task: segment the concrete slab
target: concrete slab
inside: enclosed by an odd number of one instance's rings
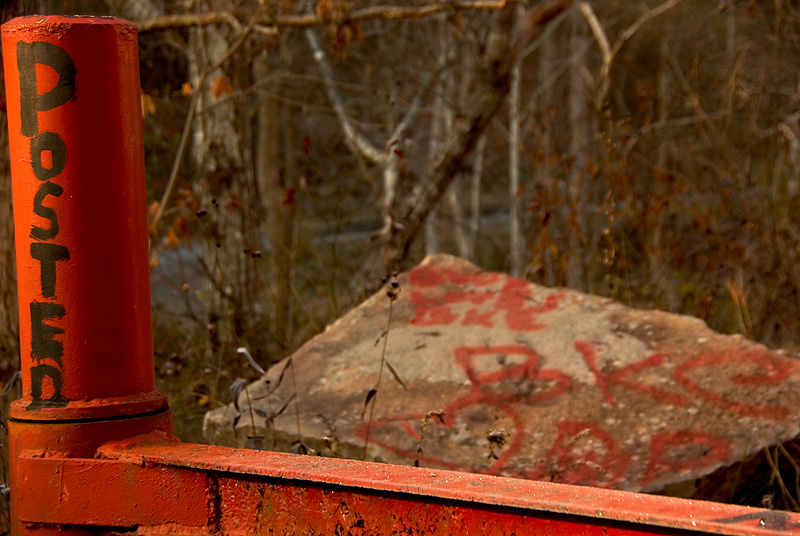
[[[606,299],[564,289],[545,288],[504,274],[485,272],[462,259],[438,254],[397,278],[398,296],[393,302],[384,289],[354,309],[242,392],[236,409],[233,404],[206,414],[204,433],[211,443],[245,447],[249,436],[263,436],[264,449],[297,450],[299,441],[325,455],[364,459],[636,491],[656,491],[693,480],[736,463],[765,446],[793,439],[800,431],[800,362],[740,337],[719,335],[698,319],[661,312],[635,310]]]

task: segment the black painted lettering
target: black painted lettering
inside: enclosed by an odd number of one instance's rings
[[[17,44],[17,62],[20,80],[21,131],[24,136],[33,137],[38,131],[38,119],[37,112],[50,110],[64,104],[75,95],[75,66],[70,56],[59,46],[45,42],[26,43],[20,40]],[[58,75],[58,81],[52,89],[42,95],[38,93],[36,69],[36,64],[51,66]]]
[[[45,297],[51,298],[55,297],[56,272],[56,262],[70,259],[68,250],[66,246],[48,243],[31,243],[30,251],[33,258],[40,261],[40,275],[42,294]]]
[[[31,378],[31,390],[32,402],[25,409],[36,409],[52,407],[64,407],[68,404],[69,400],[62,397],[62,381],[61,370],[51,365],[41,364],[30,368]],[[51,381],[54,393],[49,399],[42,399],[43,393],[44,381],[48,376]]]
[[[60,46],[44,42],[18,42],[16,50],[20,84],[21,133],[30,139],[30,154],[32,171],[38,180],[43,181],[34,198],[33,213],[49,222],[49,227],[32,226],[30,237],[41,242],[31,242],[30,251],[32,258],[39,261],[42,296],[55,299],[58,261],[71,259],[66,246],[44,242],[54,238],[60,233],[56,210],[45,205],[46,196],[61,196],[65,189],[49,181],[63,172],[67,162],[67,149],[64,140],[54,132],[39,132],[38,114],[62,106],[76,95],[76,69],[71,57]],[[46,322],[66,316],[65,308],[57,303],[33,301],[30,305],[31,331],[31,356],[37,364],[30,368],[32,402],[26,408],[31,409],[66,406],[70,401],[62,396],[63,380],[62,373],[64,349],[62,341],[55,338],[65,330]],[[54,69],[57,80],[53,87],[39,92],[41,80],[37,79],[37,69],[40,65]],[[56,365],[40,362],[45,359],[52,360]]]
[[[63,306],[58,304],[45,302],[37,302],[35,301],[30,304],[32,330],[32,356],[35,360],[48,359],[52,359],[60,366],[62,365],[63,347],[62,343],[52,338],[56,335],[64,333],[63,329],[45,323],[45,320],[61,318],[65,315],[65,310]]]
[[[66,164],[66,146],[63,140],[55,133],[46,131],[39,134],[32,138],[30,146],[31,156],[31,163],[34,174],[39,180],[44,181],[48,180],[58,175],[63,171]],[[45,168],[41,154],[48,150],[50,154],[50,166]]]
[[[47,207],[43,204],[45,197],[49,195],[60,196],[63,192],[63,188],[55,183],[47,181],[42,183],[35,196],[34,201],[34,213],[37,215],[50,221],[50,225],[49,229],[33,226],[31,232],[31,237],[40,240],[48,240],[57,236],[59,229],[56,212],[51,208]]]

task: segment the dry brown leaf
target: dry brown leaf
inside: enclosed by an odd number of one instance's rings
[[[453,15],[452,20],[452,21],[460,35],[463,33],[464,29],[463,17],[461,12],[457,12]]]
[[[144,118],[151,114],[155,114],[156,108],[153,98],[143,93],[142,92],[141,97],[142,117]]]
[[[223,76],[218,76],[213,79],[210,91],[210,93],[215,99],[219,99],[224,95],[230,95],[234,92],[230,81],[227,77]]]
[[[187,81],[182,84],[181,89],[181,94],[184,96],[191,96],[192,94],[192,87],[191,83]]]
[[[351,28],[355,38],[357,40],[360,42],[363,42],[365,37],[361,24],[356,21],[350,21],[348,24]]]
[[[149,219],[152,221],[159,210],[160,204],[158,201],[153,201],[148,207],[148,211]]]
[[[331,21],[331,19],[333,8],[332,0],[318,0],[315,8],[316,14],[322,22],[327,23]]]
[[[340,25],[330,25],[330,29],[332,38],[332,48],[334,56],[340,59],[346,58],[349,46],[353,36],[353,29],[348,25],[338,26]]]
[[[166,239],[166,244],[169,248],[174,249],[180,245],[180,241],[176,232],[174,228],[168,228]]]

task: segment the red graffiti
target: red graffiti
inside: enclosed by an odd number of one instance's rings
[[[496,311],[492,311],[480,312],[478,309],[474,308],[467,311],[464,316],[462,323],[463,326],[478,325],[489,328],[493,328],[492,317],[495,315]]]
[[[576,350],[581,354],[595,377],[597,386],[609,403],[614,404],[615,400],[608,387],[609,384],[615,384],[650,396],[670,405],[684,407],[688,402],[689,398],[680,393],[669,391],[647,384],[635,381],[632,377],[643,370],[660,366],[664,363],[664,356],[660,354],[654,354],[646,358],[631,364],[621,369],[610,372],[605,372],[600,368],[597,358],[597,351],[588,341],[576,341],[574,345]]]
[[[474,390],[479,391],[510,402],[535,404],[556,398],[570,389],[571,381],[569,376],[555,369],[542,369],[540,366],[543,359],[538,353],[525,346],[516,345],[488,347],[462,347],[455,350],[456,359],[460,367],[466,371]],[[515,364],[508,364],[508,361],[522,361]]]
[[[518,453],[525,441],[525,425],[510,403],[522,403],[531,404],[542,403],[555,398],[569,390],[571,384],[569,376],[555,370],[541,368],[543,358],[536,352],[527,347],[518,345],[491,347],[462,347],[455,350],[456,361],[466,373],[471,386],[468,394],[449,403],[445,410],[443,426],[454,428],[463,416],[474,410],[485,413],[485,408],[493,408],[505,416],[511,425],[508,443],[501,451],[486,472],[496,474],[502,472]],[[419,441],[422,434],[410,425],[408,421],[422,422],[423,414],[385,419],[375,423],[374,443],[401,456],[449,469],[468,470],[473,469],[445,460],[440,460],[422,455],[415,449],[399,447],[382,438],[396,436],[399,431],[406,437],[401,442],[407,445],[409,438]],[[355,431],[362,439],[366,437],[367,425],[362,425]]]
[[[451,311],[450,305],[443,305],[435,298],[427,297],[424,293],[416,291],[411,291],[411,301],[416,305],[416,315],[411,323],[415,325],[424,326],[435,326],[452,324],[458,317]]]
[[[780,405],[756,404],[731,399],[730,389],[725,386],[726,381],[740,386],[761,387],[781,382],[790,376],[793,370],[789,361],[775,356],[764,350],[732,350],[727,352],[717,352],[702,354],[683,363],[674,371],[674,378],[683,389],[700,399],[739,415],[776,420],[786,420],[791,410],[788,406]],[[583,357],[594,376],[598,388],[609,403],[615,403],[615,399],[608,386],[615,384],[650,396],[670,405],[684,407],[690,403],[690,397],[683,393],[664,389],[633,380],[634,375],[647,369],[664,365],[666,358],[663,354],[655,354],[613,372],[604,372],[599,365],[596,348],[586,341],[578,341],[573,345]],[[756,371],[745,374],[734,370],[726,376],[725,369],[738,369],[756,366]],[[692,376],[691,371],[714,368],[714,372]],[[700,384],[710,378],[719,383],[711,386],[705,386]]]
[[[510,433],[508,441],[489,464],[477,470],[492,474],[512,474],[519,477],[612,488],[625,479],[631,457],[631,452],[621,448],[608,430],[599,424],[580,420],[565,419],[557,424],[557,436],[544,458],[534,463],[535,469],[525,469],[517,459],[522,449],[528,442],[526,424],[519,415],[519,405],[530,406],[550,403],[570,390],[574,379],[559,370],[543,368],[545,357],[524,344],[479,347],[461,347],[454,350],[455,361],[465,372],[470,384],[469,392],[447,404],[443,421],[427,424],[452,430],[474,429],[476,416],[482,427],[487,415],[494,415],[493,422],[504,422]],[[722,367],[730,370],[727,381],[739,385],[761,387],[786,379],[793,370],[790,363],[765,353],[730,352],[725,354],[703,354],[680,365],[674,373],[679,386],[701,399],[738,414],[776,419],[785,418],[789,408],[733,401],[707,389],[689,378],[691,372],[706,367]],[[639,483],[643,487],[656,483],[666,475],[712,468],[727,461],[732,448],[728,440],[709,433],[686,430],[671,430],[651,436],[650,453]],[[428,465],[457,470],[474,471],[475,449],[489,451],[489,445],[478,446],[472,443],[450,445],[437,456],[426,454],[418,447],[424,439],[420,424],[424,415],[405,415],[374,422],[373,442],[396,454]],[[615,404],[612,386],[624,387],[676,406],[687,406],[692,399],[685,394],[637,382],[634,375],[652,368],[665,366],[668,360],[663,354],[655,354],[616,371],[606,372],[599,361],[597,349],[587,341],[577,341],[574,345],[594,375],[597,387],[608,403]],[[356,432],[364,439],[367,427],[363,425]]]
[[[609,427],[583,419],[567,418],[558,422],[556,436],[541,460],[525,459],[532,440],[521,415],[527,407],[555,404],[578,383],[569,373],[545,366],[548,357],[526,343],[487,346],[464,346],[453,349],[453,358],[469,379],[469,388],[444,406],[445,416],[441,421],[426,420],[423,414],[394,416],[372,423],[371,442],[400,456],[432,466],[612,488],[627,480],[626,486],[634,485],[635,478],[642,487],[657,485],[669,475],[710,469],[735,457],[731,441],[713,434],[687,429],[673,429],[642,437],[650,451],[643,467],[632,463],[633,447],[622,447]],[[739,349],[704,353],[688,359],[657,352],[621,367],[615,359],[607,360],[601,347],[584,339],[572,344],[591,373],[600,399],[613,407],[626,392],[639,393],[668,406],[684,407],[706,403],[739,416],[786,421],[792,409],[778,400],[763,397],[763,388],[785,381],[797,370],[791,361],[761,349]],[[410,296],[416,311],[411,326],[475,326],[531,333],[548,327],[541,317],[561,306],[564,292],[541,293],[525,280],[484,272],[465,273],[420,266],[410,272]],[[467,430],[479,435],[500,424],[510,435],[501,447],[453,438]],[[362,439],[366,437],[367,424],[355,431]],[[475,450],[490,454],[483,458]]]
[[[717,378],[721,376],[720,372],[730,372],[726,379],[735,385],[759,387],[777,383],[789,377],[793,370],[788,360],[779,358],[762,349],[737,349],[724,352],[704,353],[683,363],[675,372],[675,377],[686,390],[705,401],[739,415],[776,420],[785,420],[792,409],[783,405],[756,404],[731,399],[726,396],[729,392],[724,385],[706,386],[699,384],[703,376]],[[700,375],[696,381],[690,377],[692,372],[705,368],[717,369],[713,375]],[[740,372],[742,367],[756,366],[756,372],[747,374]]]
[[[575,349],[581,354],[594,376],[596,381],[597,386],[603,394],[608,403],[614,404],[615,400],[609,391],[606,384],[607,375],[601,372],[599,366],[597,359],[597,353],[595,348],[589,343],[585,341],[576,341],[574,344]]]
[[[449,325],[458,322],[464,326],[476,325],[491,328],[496,326],[495,317],[502,316],[507,328],[517,331],[535,331],[544,329],[548,326],[538,321],[538,316],[556,309],[563,298],[562,292],[547,295],[542,302],[533,297],[532,287],[524,279],[508,277],[500,288],[496,288],[501,280],[500,273],[463,273],[422,266],[414,269],[409,274],[413,288],[410,295],[417,311],[411,325],[426,326]],[[440,289],[447,284],[459,287],[472,286],[468,289],[458,288],[438,295],[430,295],[429,289]]]
[[[421,442],[423,438],[420,428],[424,415],[415,414],[384,419],[377,419],[371,426],[370,443],[378,446],[401,457],[412,460],[424,465],[459,471],[474,471],[473,467],[468,464],[452,461],[466,458],[458,453],[451,452],[449,458],[426,455]],[[367,423],[359,425],[355,430],[356,435],[362,439],[366,439]]]
[[[647,468],[640,481],[640,486],[645,487],[656,481],[659,476],[680,471],[686,472],[706,468],[712,469],[726,461],[729,451],[729,443],[724,439],[714,435],[706,433],[682,430],[673,430],[654,435],[651,440],[650,456]]]
[[[549,312],[557,309],[563,298],[564,294],[560,292],[546,296],[544,302],[540,304],[527,306],[533,300],[531,284],[524,279],[509,277],[501,292],[497,302],[497,308],[506,311],[505,317],[507,328],[517,331],[534,331],[546,328],[546,324],[537,323],[538,314]]]
[[[404,416],[378,420],[372,426],[371,442],[402,457],[432,466],[461,471],[475,471],[475,467],[468,463],[455,461],[485,456],[487,461],[494,460],[482,472],[495,475],[500,474],[518,454],[525,441],[524,424],[519,416],[512,408],[500,401],[493,400],[482,394],[473,394],[454,400],[445,409],[444,422],[430,421],[428,426],[453,430],[461,428],[470,429],[473,424],[470,420],[470,413],[485,415],[492,407],[510,423],[508,442],[498,455],[491,456],[488,442],[484,445],[448,445],[447,458],[425,455],[423,432],[421,431],[423,415]],[[356,429],[356,434],[362,439],[366,438],[367,425],[363,424]]]
[[[596,487],[614,488],[624,477],[629,458],[628,454],[621,452],[616,442],[606,430],[594,423],[567,419],[558,423],[558,436],[544,460],[526,477],[538,480],[547,480],[579,485],[590,485]]]

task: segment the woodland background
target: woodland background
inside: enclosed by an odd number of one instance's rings
[[[485,269],[505,271],[542,284],[564,286],[608,296],[635,307],[655,308],[698,316],[721,332],[734,332],[793,353],[800,345],[800,212],[800,6],[787,0],[675,0],[505,3],[494,0],[173,0],[10,0],[0,9],[3,20],[30,13],[116,15],[138,23],[153,275],[156,372],[159,388],[170,395],[178,433],[184,440],[201,441],[200,422],[204,411],[230,401],[229,387],[235,378],[256,374],[236,350],[243,345],[263,367],[278,361],[379,287],[386,274],[409,267],[431,252],[449,252],[469,259]],[[0,113],[0,376],[7,386],[18,364],[18,335],[5,106]]]

